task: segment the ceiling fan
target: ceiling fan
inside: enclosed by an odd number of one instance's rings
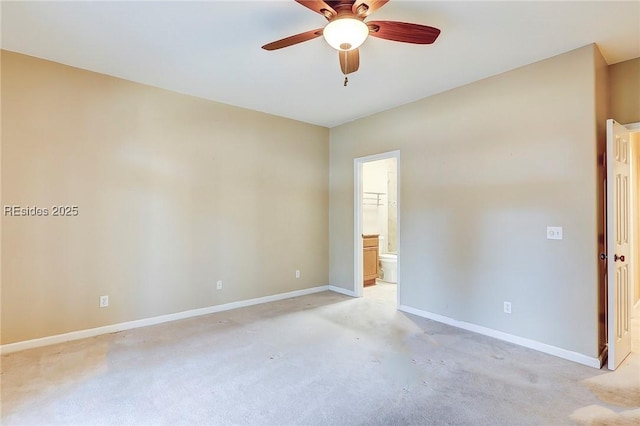
[[[359,67],[359,48],[369,36],[400,42],[418,44],[432,44],[440,34],[440,29],[418,24],[393,21],[364,21],[369,15],[386,4],[390,0],[326,0],[305,1],[294,0],[298,3],[324,16],[330,22],[324,27],[295,35],[261,46],[266,50],[276,50],[323,36],[329,45],[338,51],[341,69],[345,76],[356,71]],[[345,87],[349,80],[345,77]]]

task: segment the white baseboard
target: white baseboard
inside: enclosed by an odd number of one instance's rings
[[[316,287],[245,300],[218,305],[138,320],[104,326],[34,339],[30,340],[7,344],[0,346],[0,355],[70,341],[142,327],[214,313],[271,302],[320,292],[329,290],[329,285]]]
[[[594,368],[601,369],[601,361],[597,358],[587,356],[583,354],[550,345],[533,340],[510,334],[474,324],[457,320],[444,316],[404,305],[400,305],[399,310],[449,325],[512,343],[552,355]]]
[[[356,297],[356,295],[354,291],[345,289],[344,288],[332,285],[329,285],[328,288],[329,290],[349,296],[354,297]]]

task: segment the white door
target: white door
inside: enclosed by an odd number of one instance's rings
[[[630,352],[631,346],[630,321],[630,309],[631,305],[629,265],[630,261],[630,146],[630,131],[610,118],[607,122],[607,226],[607,248],[608,340],[608,368],[614,371]]]

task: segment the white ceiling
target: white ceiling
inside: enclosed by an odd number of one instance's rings
[[[344,87],[337,54],[320,38],[272,52],[261,50],[263,44],[322,26],[327,22],[323,17],[291,0],[283,1],[62,2],[2,1],[2,48],[175,91],[324,126],[330,127],[431,95],[592,43],[597,43],[607,62],[611,64],[640,56],[640,1],[536,1],[532,2],[514,1],[408,1],[392,0],[367,20],[394,20],[424,24],[439,28],[443,31],[434,45],[410,45],[370,37],[360,50],[360,71],[349,75],[349,87]]]

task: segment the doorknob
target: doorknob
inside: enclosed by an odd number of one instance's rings
[[[621,260],[619,261],[623,262],[625,261],[625,257],[624,255],[618,256],[616,253],[614,256],[614,261],[616,261]]]

